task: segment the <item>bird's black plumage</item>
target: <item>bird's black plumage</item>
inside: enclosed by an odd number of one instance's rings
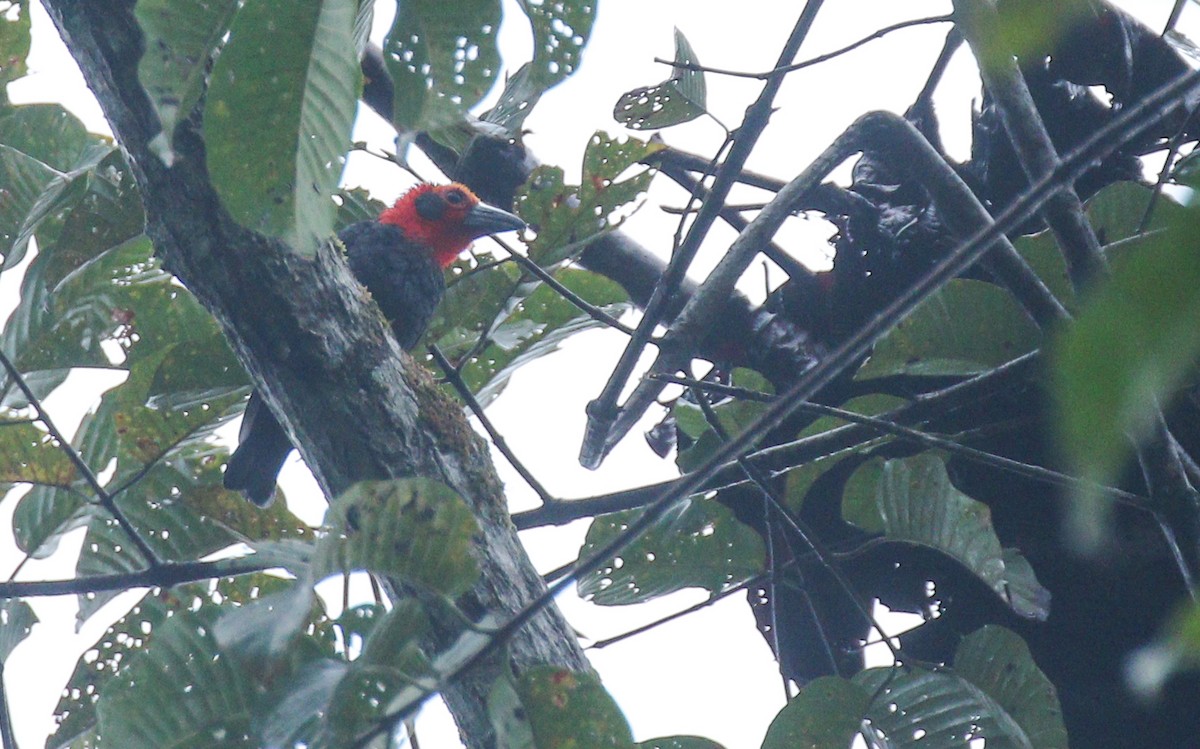
[[[408,351],[415,346],[428,326],[445,291],[444,275],[431,250],[407,239],[399,227],[374,221],[366,221],[347,226],[337,235],[345,247],[350,267],[359,282],[365,286],[391,324],[396,340]],[[253,392],[247,405],[239,436],[239,446],[228,461],[223,480],[225,488],[242,491],[255,504],[266,507],[273,497],[277,476],[293,446],[286,432],[268,408],[258,392]]]

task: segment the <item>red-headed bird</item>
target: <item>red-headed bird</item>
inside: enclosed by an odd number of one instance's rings
[[[422,184],[408,191],[374,221],[356,222],[337,234],[344,246],[351,270],[371,294],[390,323],[397,341],[408,351],[416,345],[431,320],[445,290],[443,270],[479,236],[525,227],[523,221],[512,214],[481,202],[467,187],[457,184],[441,186]],[[227,463],[223,484],[228,490],[241,490],[253,503],[264,507],[272,501],[277,476],[294,445],[257,392],[250,396],[239,434],[239,445]]]

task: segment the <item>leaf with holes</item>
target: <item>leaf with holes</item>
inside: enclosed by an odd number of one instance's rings
[[[148,645],[125,663],[117,675],[103,686],[97,706],[99,731],[107,744],[134,749],[169,746],[254,746],[250,736],[250,720],[254,706],[253,682],[232,659],[221,654],[212,636],[210,626],[199,616],[187,611],[176,613],[160,625]]]
[[[483,116],[484,120],[502,126],[510,136],[517,136],[524,121],[544,92],[574,73],[581,63],[582,52],[589,38],[595,20],[596,0],[581,0],[573,2],[534,2],[520,0],[520,5],[530,22],[534,39],[534,58],[509,76],[498,103]]]
[[[618,557],[599,569],[580,578],[578,585],[579,594],[599,605],[622,605],[641,602],[690,587],[698,587],[715,594],[740,584],[760,573],[763,569],[765,550],[761,536],[735,518],[731,510],[713,500],[693,498],[685,501],[622,551]],[[579,554],[582,559],[625,531],[642,510],[632,510],[603,515],[594,519]]]
[[[684,66],[699,65],[697,58],[685,36],[676,27],[675,32],[675,62],[680,64],[673,65],[672,78],[653,86],[637,88],[622,95],[614,108],[613,116],[617,121],[634,130],[647,130],[663,128],[691,121],[706,113],[706,86],[704,72]]]
[[[1068,749],[1068,739],[1062,716],[1062,709],[1055,687],[1034,661],[1027,644],[1016,634],[1000,626],[988,625],[967,636],[956,649],[953,665],[955,674],[984,691],[1005,711],[1019,727],[1031,746],[1041,749]]]
[[[130,474],[120,470],[110,485],[123,486],[129,478],[136,479],[116,496],[117,504],[160,558],[176,561],[195,561],[242,541],[255,543],[284,541],[311,544],[313,532],[280,501],[266,510],[250,507],[238,493],[223,489],[221,467],[227,457],[224,450],[210,445],[204,436],[192,435],[169,452],[170,460],[160,461],[143,473]],[[76,568],[78,577],[134,572],[144,567],[126,535],[108,516],[97,516],[90,521]],[[82,623],[112,597],[109,593],[80,596],[78,618]],[[303,573],[302,565],[287,566],[295,574]]]
[[[764,749],[802,746],[817,749],[844,749],[861,730],[870,731],[869,745],[963,748],[985,740],[988,746],[1019,747],[1025,749],[1064,749],[1067,745],[1059,704],[1052,685],[1030,657],[1028,648],[1018,636],[1000,627],[988,626],[968,636],[959,646],[952,668],[929,671],[919,667],[867,669],[849,680],[838,677],[823,677],[808,684],[774,719],[763,744]]]
[[[106,686],[115,676],[123,664],[127,664],[147,647],[169,615],[181,611],[196,611],[204,621],[209,621],[217,612],[216,603],[243,604],[271,594],[290,584],[287,580],[259,573],[219,580],[210,588],[209,583],[192,584],[147,594],[107,629],[78,661],[54,712],[57,728],[46,744],[47,749],[61,749],[75,745],[77,739],[96,730],[96,704]]]
[[[472,553],[473,537],[479,528],[468,506],[451,488],[430,479],[412,478],[389,481],[359,482],[335,499],[326,515],[326,533],[319,539],[313,562],[313,578],[318,581],[330,575],[347,571],[364,570],[397,577],[409,583],[433,590],[447,596],[455,596],[470,588],[479,574]]]
[[[974,739],[985,739],[988,746],[1011,747],[1015,749],[1041,749],[1030,742],[1030,738],[1004,709],[985,692],[969,681],[952,673],[914,669],[907,671],[888,668],[874,668],[857,674],[851,682],[873,698],[864,717],[880,746],[910,745],[910,741],[925,747],[972,747]]]
[[[436,684],[436,675],[420,647],[420,639],[427,634],[429,623],[421,605],[410,599],[401,602],[376,622],[364,644],[361,656],[355,660],[332,694],[325,723],[325,730],[333,739],[333,746],[351,746],[366,731],[374,727],[386,714],[391,699],[404,687],[423,681]]]
[[[17,599],[6,599],[0,605],[0,666],[4,663],[12,652],[31,632],[34,625],[38,622],[38,618],[30,606],[24,601]]]
[[[646,168],[623,180],[619,179],[625,172],[663,147],[659,144],[647,143],[634,139],[614,139],[599,130],[591,138],[585,151],[581,186],[564,185],[562,169],[543,165],[535,170],[516,196],[516,212],[538,232],[528,249],[531,259],[545,267],[576,257],[590,239],[617,228],[623,219],[617,214],[620,209],[637,200],[648,188],[654,172]]]
[[[222,203],[236,221],[252,230],[282,239],[300,253],[311,256],[320,242],[333,233],[336,207],[332,200],[342,172],[361,85],[361,76],[354,43],[356,0],[323,0],[298,4],[290,0],[254,0],[245,4],[235,16],[229,39],[214,66],[203,112],[208,171]]]
[[[44,431],[28,421],[10,421],[0,418],[0,491],[5,490],[4,484],[29,483],[69,488],[77,477],[77,470],[66,454]]]
[[[494,84],[501,65],[495,39],[502,19],[499,0],[460,0],[451,4],[435,0],[409,0],[399,4],[393,25],[386,37],[383,46],[385,62],[394,83],[394,123],[410,131],[428,131],[434,134],[459,122],[464,112],[479,102]]]
[[[858,468],[845,485],[842,504],[843,518],[869,532],[883,534],[888,540],[917,544],[937,550],[956,560],[986,584],[1016,613],[1025,618],[1043,620],[1049,615],[1050,593],[1038,583],[1028,564],[1011,564],[994,531],[989,507],[958,491],[951,483],[942,459],[937,453],[925,452],[910,458],[890,460],[875,459]]]
[[[31,20],[28,0],[8,0],[0,3],[0,104],[7,104],[6,84],[27,74],[26,59],[29,53],[31,44]]]
[[[135,16],[145,38],[145,50],[138,66],[138,78],[149,97],[161,124],[162,131],[151,143],[152,150],[170,167],[174,160],[173,142],[176,125],[191,115],[202,94],[212,55],[226,34],[238,6],[238,0],[140,0],[135,7]]]

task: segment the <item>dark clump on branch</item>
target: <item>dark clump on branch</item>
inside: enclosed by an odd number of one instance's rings
[[[1130,654],[1149,641],[1188,592],[1156,519],[1140,509],[1118,505],[1114,545],[1102,559],[1077,557],[1065,539],[1062,489],[957,457],[948,460],[949,479],[961,492],[988,505],[1001,544],[1020,550],[1053,597],[1048,615],[1021,617],[993,590],[948,556],[911,544],[881,542],[843,520],[840,503],[844,485],[854,470],[873,457],[908,457],[923,449],[900,440],[839,462],[814,482],[802,503],[798,518],[835,556],[843,581],[768,510],[759,489],[745,484],[720,490],[717,498],[768,541],[773,580],[749,591],[750,605],[785,677],[802,684],[825,674],[851,675],[862,667],[862,643],[877,639],[846,587],[862,601],[877,599],[891,609],[925,614],[926,624],[900,638],[905,658],[945,664],[963,637],[989,622],[1015,629],[1029,644],[1035,660],[1056,685],[1073,745],[1096,747],[1169,746],[1199,731],[1200,678],[1179,678],[1162,702],[1138,704],[1127,691],[1123,670]],[[822,215],[837,228],[834,269],[813,274],[780,257],[787,279],[760,306],[735,293],[719,322],[694,353],[725,368],[756,368],[780,393],[964,240],[924,185],[896,169],[898,144],[875,132],[863,138],[849,188],[826,183],[807,193],[802,209]],[[1088,2],[1070,29],[1049,48],[1026,51],[1019,60],[1025,83],[1057,153],[1067,154],[1125,111],[1189,69],[1164,40],[1125,14],[1100,2]],[[909,416],[927,433],[956,435],[964,445],[1026,464],[1059,469],[1059,457],[1046,441],[1050,428],[1040,360],[1034,357],[959,398],[949,394],[965,378],[893,376],[862,384],[843,374],[812,400],[835,405],[869,391],[918,399]],[[993,94],[987,90],[973,120],[971,160],[951,167],[993,216],[1014,202],[1030,185]],[[533,167],[520,143],[486,140],[474,142],[461,160],[430,142],[428,149],[446,172],[505,206]],[[1182,102],[1172,115],[1090,167],[1072,186],[1083,199],[1119,181],[1141,181],[1141,156],[1195,139],[1194,102]],[[664,271],[663,262],[618,233],[591,243],[577,262],[620,283],[636,305],[645,306]],[[953,31],[927,88],[905,116],[944,157],[930,93],[961,39]],[[1200,455],[1200,398],[1191,395],[1166,415],[1174,434],[1188,455]],[[663,171],[682,185],[708,164],[667,151],[654,156]],[[789,442],[812,417],[794,417],[765,438],[764,448]],[[672,321],[696,289],[686,281],[663,319]],[[669,419],[656,428],[654,443],[666,453],[674,442]],[[976,280],[999,282],[997,269],[986,261],[967,272]],[[747,173],[741,181],[778,192],[784,185]],[[1119,487],[1145,494],[1143,476],[1130,472]],[[1041,218],[1028,221],[1014,235],[1043,230]],[[741,232],[736,210],[722,217]],[[390,103],[381,97],[371,105],[390,112]],[[1088,87],[1103,87],[1109,97],[1100,98]],[[1001,2],[1002,14],[1018,4]]]

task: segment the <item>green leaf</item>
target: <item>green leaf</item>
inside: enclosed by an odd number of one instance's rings
[[[572,746],[628,748],[633,746],[632,733],[624,717],[597,677],[590,673],[576,672],[552,666],[538,666],[525,671],[519,679],[516,688],[531,727],[535,745],[539,747],[567,747]]]
[[[38,618],[31,607],[24,601],[17,599],[5,599],[0,605],[0,666],[4,663],[12,652],[31,632],[34,625],[38,622]]]
[[[270,594],[291,583],[280,578],[262,574],[253,574],[218,581],[211,588],[208,582],[181,586],[170,590],[148,593],[123,616],[111,625],[78,661],[55,710],[56,730],[46,744],[47,749],[58,749],[72,745],[75,739],[97,729],[96,705],[105,687],[116,675],[121,667],[146,649],[168,617],[179,611],[196,611],[206,622],[219,611],[215,604],[243,604]]]
[[[290,0],[249,0],[235,17],[228,41],[214,67],[206,98],[204,121],[208,170],[220,199],[233,218],[250,229],[282,239],[299,252],[311,256],[320,242],[333,233],[335,206],[331,199],[342,173],[362,79],[354,46],[355,0],[323,0],[299,4]]]
[[[918,544],[937,550],[956,560],[985,583],[1020,616],[1043,621],[1049,614],[1050,593],[1039,585],[1028,564],[1010,564],[1016,552],[1003,550],[993,528],[989,507],[959,492],[951,483],[943,461],[936,453],[927,452],[905,459],[886,460],[875,459],[861,466],[845,484],[842,507],[843,518],[869,532],[884,534],[888,540]]]
[[[0,142],[58,171],[68,171],[78,162],[87,146],[91,141],[85,127],[79,119],[58,104],[34,103],[10,108],[0,119]]]
[[[498,103],[481,118],[499,125],[511,136],[519,135],[522,124],[544,92],[575,72],[580,64],[583,48],[587,43],[594,23],[597,4],[595,0],[583,0],[567,3],[530,2],[530,0],[519,0],[521,8],[529,20],[534,38],[534,59],[509,76]]]
[[[696,442],[678,452],[676,462],[681,471],[690,472],[707,460],[722,444],[698,403],[679,397],[671,409],[678,429]],[[728,435],[735,436],[750,426],[767,408],[767,403],[748,399],[730,398],[713,404],[712,410]],[[745,368],[737,368],[732,372],[731,385],[768,395],[773,395],[773,389],[760,373]]]
[[[46,188],[59,176],[55,170],[38,160],[4,144],[0,144],[0,184],[5,184],[5,199],[0,202],[0,254],[4,257],[0,270],[5,270],[17,264],[24,256],[32,231],[28,224],[38,199]]]
[[[512,263],[500,263],[481,268],[473,268],[470,261],[459,261],[449,269],[452,279],[448,282],[446,294],[425,334],[426,339],[438,345],[448,357],[455,358],[474,349],[479,338],[503,318],[512,305],[511,300],[532,292],[533,286],[523,280],[520,270]]]
[[[479,574],[472,554],[473,536],[479,529],[469,507],[452,489],[430,479],[412,478],[357,483],[333,501],[326,516],[326,534],[319,540],[313,563],[313,578],[318,580],[343,571],[364,570],[397,577],[405,581],[452,597],[470,588]]]
[[[204,410],[211,409],[213,402],[225,402],[232,396],[243,396],[249,391],[249,382],[244,370],[230,348],[224,336],[215,330],[211,335],[198,339],[182,341],[170,348],[158,364],[147,391],[146,404],[151,409],[162,411],[187,411],[198,408]]]
[[[860,730],[863,717],[871,700],[871,694],[859,685],[840,677],[826,676],[810,682],[773,719],[762,745],[762,749],[846,749]]]
[[[1041,749],[1068,749],[1068,738],[1056,689],[1035,663],[1025,642],[1016,634],[1000,626],[988,625],[972,633],[959,644],[954,659],[954,672],[988,694],[1018,725],[1031,746]]]
[[[159,557],[173,561],[194,561],[237,543],[242,537],[203,513],[202,499],[213,490],[221,491],[219,464],[208,455],[207,451],[194,445],[189,449],[178,450],[171,461],[155,465],[129,488],[117,495],[116,502],[142,538]],[[145,568],[145,560],[134,548],[126,533],[107,513],[97,510],[92,514],[76,566],[78,577],[129,573]],[[81,624],[117,594],[112,592],[80,596],[77,619]],[[126,471],[119,471],[120,476],[109,485],[120,485]]]
[[[482,404],[486,405],[501,393],[511,377],[519,368],[558,349],[561,342],[581,331],[603,327],[603,323],[597,321],[545,284],[539,284],[533,292],[523,299],[510,298],[509,314],[489,330],[488,337],[492,343],[465,365],[462,371],[463,378]],[[598,274],[579,269],[562,268],[553,275],[567,288],[611,315],[617,316],[628,307],[628,297],[620,286]]]
[[[97,708],[100,731],[106,744],[130,749],[170,747],[257,747],[249,733],[253,701],[250,678],[228,657],[221,654],[212,636],[210,626],[197,615],[184,611],[176,613],[159,626],[149,645],[136,655],[102,688]]]
[[[123,163],[123,158],[113,146],[106,144],[93,144],[86,148],[74,170],[64,173],[54,172],[50,180],[42,184],[41,192],[20,216],[18,228],[11,235],[11,246],[0,245],[5,254],[3,269],[10,267],[21,260],[31,239],[37,235],[40,247],[53,244],[61,230],[64,217],[83,200],[93,185],[93,178],[99,175],[103,178],[114,179],[110,172],[121,172],[114,162]],[[23,194],[19,205],[24,207]],[[9,237],[9,231],[6,227],[4,234]]]
[[[2,0],[0,4],[0,104],[7,103],[6,87],[7,83],[25,75],[27,71],[26,61],[31,45],[31,21],[28,0]]]
[[[724,749],[721,744],[703,737],[685,735],[656,738],[641,742],[635,745],[638,749]]]
[[[77,477],[76,468],[65,453],[49,436],[46,432],[31,423],[6,422],[0,418],[0,485],[15,483],[30,483],[62,487],[70,486]]]
[[[300,579],[281,590],[226,612],[218,619],[213,629],[216,641],[223,651],[235,653],[243,660],[268,662],[281,656],[313,613],[317,600],[310,580]]]
[[[675,64],[672,70],[672,77],[661,83],[651,86],[637,88],[622,95],[614,108],[614,119],[633,130],[645,130],[658,129],[691,121],[706,113],[706,86],[704,72]],[[687,65],[699,65],[698,60],[685,36],[676,27],[675,32],[675,62]]]
[[[138,77],[158,115],[163,130],[152,143],[152,148],[168,167],[174,162],[173,139],[176,125],[190,115],[200,100],[212,55],[229,29],[230,23],[238,6],[237,0],[140,0],[135,7],[135,16],[145,38],[145,50],[138,66]]]
[[[13,535],[19,549],[37,559],[44,558],[53,553],[61,536],[73,529],[87,525],[96,510],[88,501],[90,490],[82,483],[69,489],[46,486],[36,486],[19,500],[13,516]],[[109,420],[93,412],[85,415],[73,441],[81,458],[87,465],[101,465],[110,460],[116,449],[116,435]]]
[[[1104,244],[1104,251],[1110,261],[1118,261],[1124,256],[1143,251],[1156,241],[1155,237],[1173,222],[1185,219],[1188,210],[1164,194],[1155,203],[1150,222],[1144,231],[1141,226],[1154,193],[1152,188],[1139,183],[1123,181],[1108,186],[1091,198],[1086,205],[1087,217],[1097,235]],[[1019,238],[1013,244],[1055,296],[1072,312],[1077,312],[1078,303],[1068,275],[1065,261],[1052,232],[1047,230],[1038,234]]]
[[[383,202],[371,197],[370,193],[360,187],[352,189],[342,189],[338,191],[335,201],[338,205],[336,220],[336,227],[339,232],[348,225],[362,221],[376,220],[386,207]]]
[[[1080,15],[1093,13],[1093,6],[1085,0],[1063,0],[1053,3],[1045,3],[1038,0],[1009,0],[1001,6],[996,33],[998,41],[988,49],[995,53],[1026,58],[1043,59],[1054,54],[1055,46],[1060,37],[1077,24]]]
[[[451,4],[437,0],[407,0],[399,4],[393,25],[384,42],[383,49],[386,63],[394,84],[394,123],[404,129],[436,132],[460,121],[464,112],[479,102],[493,85],[500,69],[500,59],[495,39],[501,22],[501,8],[498,0],[459,0]]]
[[[354,32],[356,58],[361,59],[366,51],[370,43],[370,35],[374,20],[375,0],[358,0],[358,7],[355,19]]]
[[[662,148],[660,144],[642,142],[636,139],[615,139],[598,130],[590,139],[584,155],[581,186],[564,185],[563,171],[560,167],[543,166],[535,169],[516,197],[516,212],[536,230],[537,235],[529,245],[529,257],[544,267],[576,257],[588,240],[618,227],[623,220],[618,211],[638,199],[648,188],[653,174],[648,168],[622,180],[618,178],[641,161]]]
[[[748,580],[762,571],[765,555],[762,538],[759,534],[736,519],[729,508],[709,499],[689,499],[627,547],[615,560],[579,579],[578,593],[599,605],[621,605],[640,602],[690,587],[699,587],[715,594]],[[587,556],[625,531],[641,509],[603,515],[593,519],[579,556]]]
[[[1073,325],[1053,342],[1052,392],[1056,403],[1054,423],[1063,449],[1076,473],[1087,481],[1107,485],[1125,468],[1130,456],[1130,443],[1148,438],[1160,410],[1193,371],[1200,344],[1200,241],[1196,231],[1200,213],[1194,208],[1172,220],[1164,230],[1149,238],[1137,252],[1128,253],[1112,264],[1113,275],[1090,295]],[[1076,489],[1071,518],[1076,541],[1086,548],[1095,548],[1108,527],[1109,503],[1098,489]]]
[[[336,689],[351,667],[345,661],[326,658],[310,661],[291,676],[286,692],[261,723],[261,745],[270,747],[323,746],[312,739],[320,729],[321,716],[320,710],[329,704]]]
[[[906,672],[890,668],[875,668],[857,674],[851,681],[874,697],[866,715],[871,729],[884,737],[877,746],[920,746],[926,749],[965,749],[974,739],[985,738],[987,745],[1018,749],[1042,749],[1033,744],[1017,722],[989,695],[971,682],[955,674],[914,669]]]
[[[511,676],[501,675],[493,684],[487,698],[487,707],[489,719],[496,736],[497,745],[506,749],[536,749],[531,725]]]
[[[1135,652],[1126,665],[1127,678],[1131,687],[1138,695],[1150,700],[1157,698],[1166,684],[1175,675],[1200,668],[1200,605],[1192,603],[1176,612],[1153,640]]]
[[[333,693],[329,706],[326,728],[336,746],[350,746],[365,731],[372,728],[386,714],[391,700],[402,688],[420,680],[433,682],[435,675],[429,662],[420,649],[420,640],[428,631],[429,623],[421,606],[411,599],[402,602],[384,615],[375,625],[365,643],[360,657],[356,659]]]
[[[985,282],[956,279],[926,300],[877,344],[868,360],[855,375],[858,380],[891,375],[974,375],[991,369],[1037,348],[1040,343],[1039,330],[1007,292]]]
[[[837,677],[822,677],[809,684],[781,711],[772,724],[763,745],[764,749],[803,747],[807,749],[845,749],[856,735],[865,730],[871,734],[871,746],[922,747],[926,749],[964,749],[983,739],[990,746],[1030,749],[1065,749],[1067,742],[1058,701],[1052,685],[1030,658],[1028,647],[1018,636],[1000,627],[988,626],[968,636],[958,648],[952,669],[923,670],[918,667],[868,669],[847,680]]]

